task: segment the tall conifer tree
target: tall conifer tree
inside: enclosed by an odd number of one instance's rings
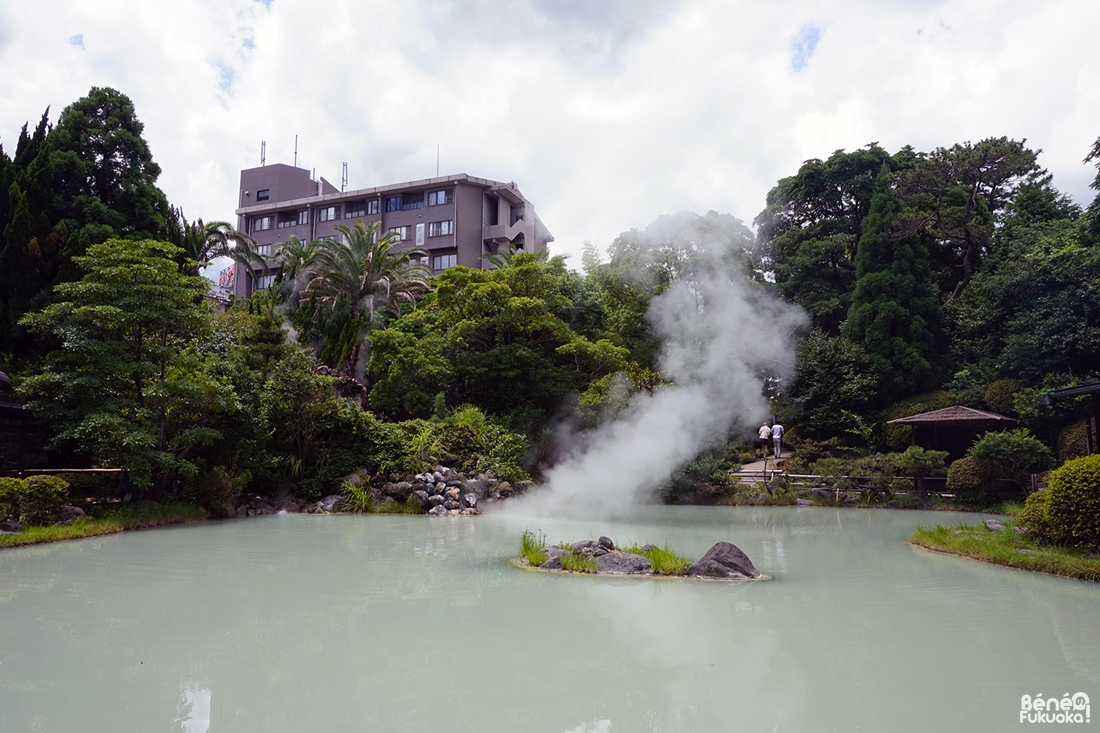
[[[869,213],[864,221],[855,261],[857,281],[852,303],[843,327],[844,335],[863,345],[880,377],[880,397],[885,401],[931,388],[936,378],[942,337],[942,310],[930,283],[930,268],[927,248],[917,236],[903,237],[895,234],[894,229],[904,205],[894,192],[889,168],[884,165],[877,177]]]

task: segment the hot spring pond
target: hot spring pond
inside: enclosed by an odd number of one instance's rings
[[[668,508],[643,509],[629,522],[573,522],[492,515],[463,519],[368,516],[279,516],[149,531],[0,552],[0,731],[614,731],[991,731],[1019,727],[1021,695],[1100,694],[1100,586],[995,567],[913,548],[905,542],[917,525],[981,520],[978,515],[809,508]],[[555,541],[611,536],[617,543],[668,543],[682,554],[697,558],[717,540],[733,541],[775,582],[719,583],[595,578],[524,572],[508,564],[524,528],[543,529]]]

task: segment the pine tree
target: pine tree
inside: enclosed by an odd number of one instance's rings
[[[930,268],[927,248],[917,236],[899,237],[893,231],[903,208],[903,202],[893,193],[890,170],[884,165],[876,181],[870,210],[864,221],[855,261],[857,281],[852,303],[843,327],[844,335],[864,346],[880,379],[880,399],[884,402],[930,388],[936,379],[942,342],[942,309],[930,284]]]

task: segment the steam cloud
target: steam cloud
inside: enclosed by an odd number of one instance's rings
[[[670,288],[652,301],[646,316],[662,341],[659,368],[674,384],[634,395],[627,407],[614,418],[583,437],[567,458],[548,472],[546,483],[508,511],[539,516],[570,516],[580,518],[604,518],[621,514],[668,479],[673,472],[706,448],[724,439],[730,429],[752,429],[770,416],[764,393],[763,374],[786,376],[794,364],[793,333],[806,321],[802,311],[776,298],[758,284],[750,282],[733,263],[744,245],[727,236],[699,236],[698,223],[704,218],[693,217],[695,225],[684,231],[684,215],[659,219],[643,233],[650,242],[689,241],[693,275],[675,280]],[[752,234],[735,220],[748,236]]]

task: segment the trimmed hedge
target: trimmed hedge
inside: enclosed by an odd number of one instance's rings
[[[983,506],[989,504],[990,498],[988,475],[973,458],[963,457],[952,462],[947,470],[946,489],[955,495],[955,501],[960,504],[968,506]]]
[[[68,497],[69,484],[58,476],[46,475],[36,475],[24,479],[0,478],[0,504],[7,506],[0,508],[0,518],[16,518],[29,525],[42,525],[51,524]]]
[[[1029,496],[1018,518],[1018,524],[1027,528],[1029,533],[1048,543],[1089,548],[1100,548],[1100,455],[1070,460],[1051,473],[1045,488]]]

